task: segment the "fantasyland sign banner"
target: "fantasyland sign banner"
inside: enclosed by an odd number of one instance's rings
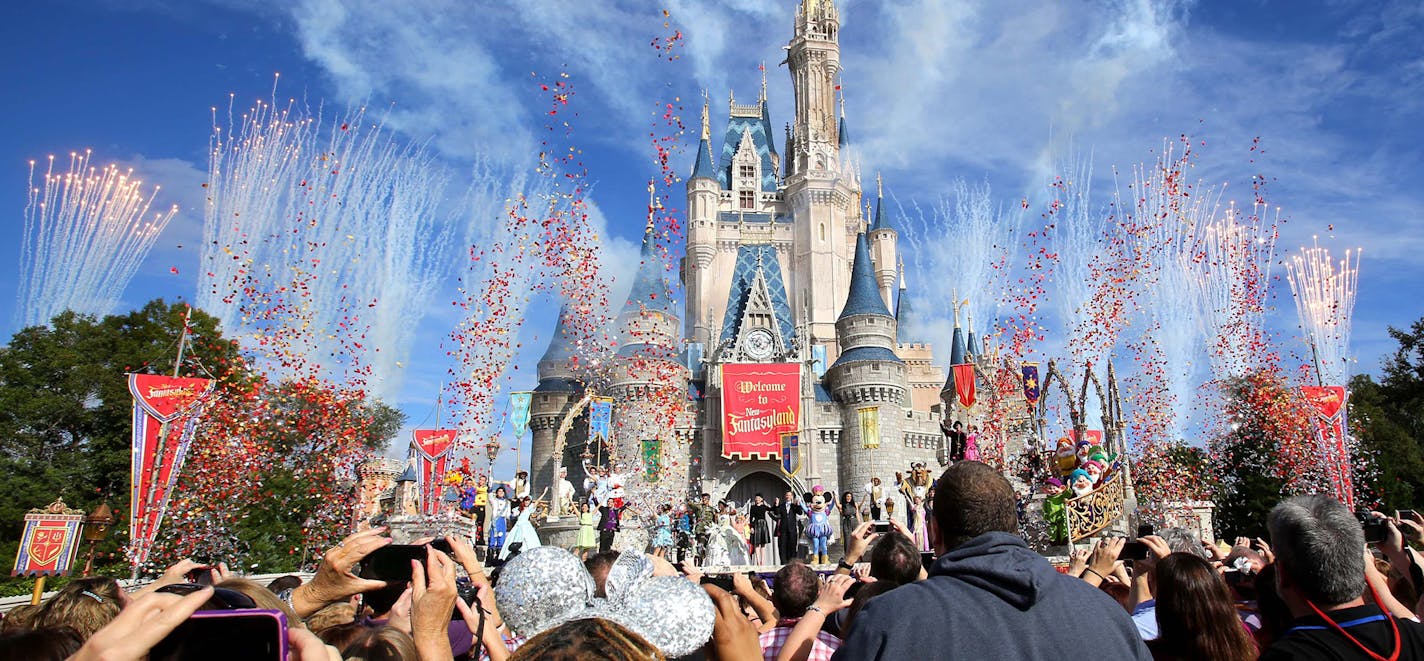
[[[129,389],[133,397],[131,454],[130,561],[136,567],[146,562],[164,515],[170,496],[196,428],[200,400],[212,389],[212,381],[198,378],[179,378],[148,374],[129,374]]]
[[[781,450],[781,434],[798,431],[800,424],[800,365],[792,363],[748,364],[729,363],[721,365],[722,375],[723,444],[722,457],[741,460],[779,458]]]
[[[1345,442],[1345,417],[1347,390],[1342,386],[1302,386],[1302,394],[1311,406],[1315,414],[1316,440],[1336,498],[1350,507],[1354,508],[1353,482],[1349,450]]]
[[[417,486],[421,511],[424,515],[431,516],[439,512],[444,484],[444,478],[448,471],[448,459],[458,434],[457,430],[415,430],[413,433],[416,452],[418,457]]]

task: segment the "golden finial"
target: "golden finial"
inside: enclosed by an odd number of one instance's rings
[[[703,90],[704,104],[702,115],[702,130],[701,139],[705,141],[710,140],[710,125],[709,112],[710,100],[706,89]]]

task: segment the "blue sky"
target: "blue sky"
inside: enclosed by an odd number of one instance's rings
[[[1364,258],[1354,336],[1357,371],[1373,372],[1392,344],[1384,330],[1424,317],[1424,299],[1408,294],[1424,272],[1420,134],[1424,107],[1424,6],[1385,0],[1178,2],[1119,0],[1026,1],[841,0],[843,61],[850,132],[863,151],[866,171],[883,171],[888,192],[903,204],[934,202],[954,177],[989,182],[1003,202],[1044,199],[1052,162],[1071,151],[1091,155],[1099,191],[1110,191],[1112,171],[1154,158],[1150,150],[1184,132],[1206,142],[1197,173],[1208,183],[1230,182],[1231,198],[1249,201],[1249,175],[1259,171],[1272,178],[1271,199],[1288,219],[1280,243],[1284,252],[1319,236],[1333,251],[1362,246]],[[12,252],[20,240],[27,160],[92,147],[97,161],[131,164],[183,209],[126,292],[124,303],[193,296],[211,107],[271,97],[274,72],[282,73],[277,98],[298,97],[337,108],[366,102],[406,138],[428,144],[461,190],[475,156],[519,163],[532,156],[545,100],[529,85],[529,73],[568,71],[579,92],[575,140],[586,152],[614,275],[626,275],[643,224],[644,182],[657,172],[646,140],[655,103],[680,95],[694,139],[702,88],[711,92],[715,135],[723,123],[729,87],[743,100],[756,97],[761,61],[767,64],[774,124],[789,122],[790,92],[780,50],[790,35],[795,0],[526,1],[372,0],[59,2],[8,3],[0,27],[1,87],[8,93],[0,118],[0,225]],[[423,322],[398,401],[419,423],[446,368],[438,346],[453,320],[437,311]],[[549,312],[536,308],[524,336],[528,351],[510,385],[529,388],[533,363],[547,341]],[[658,61],[648,44],[662,29],[664,7],[687,37],[680,61]],[[12,319],[18,273],[0,271],[0,319]],[[1287,335],[1294,326],[1294,307],[1282,297],[1272,323]],[[1258,135],[1267,151],[1251,165],[1248,147]],[[447,308],[452,296],[442,291],[433,305]],[[691,152],[682,153],[677,168],[690,170]],[[949,317],[932,301],[919,309]]]

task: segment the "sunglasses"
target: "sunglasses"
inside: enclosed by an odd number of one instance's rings
[[[224,610],[255,609],[257,605],[253,599],[244,593],[229,589],[218,587],[214,587],[213,595],[201,610]],[[171,584],[157,589],[156,592],[168,593],[183,596],[196,592],[208,586],[188,583]]]

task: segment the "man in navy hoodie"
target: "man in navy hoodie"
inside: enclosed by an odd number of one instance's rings
[[[891,659],[995,659],[1062,658],[1087,652],[1099,659],[1152,659],[1127,613],[1110,596],[1080,580],[1059,573],[1017,535],[1016,495],[1002,475],[983,463],[962,460],[946,469],[937,483],[930,537],[939,556],[924,580],[901,586],[866,602],[834,660]]]

